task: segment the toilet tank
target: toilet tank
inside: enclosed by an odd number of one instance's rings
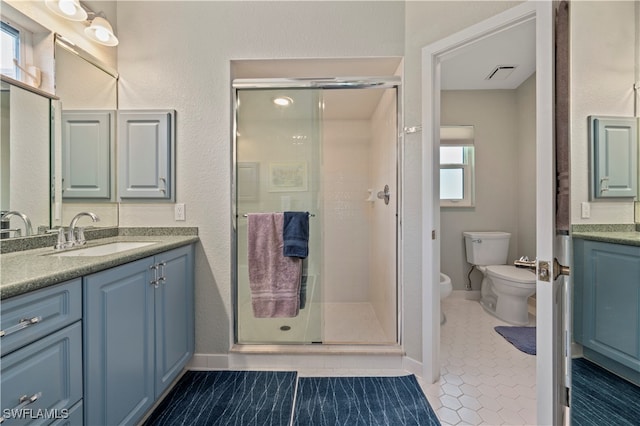
[[[464,233],[467,262],[471,264],[480,266],[489,265],[499,265],[506,264],[507,260],[510,237],[511,234],[506,232],[477,232],[469,231]]]

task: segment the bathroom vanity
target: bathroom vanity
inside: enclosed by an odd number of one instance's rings
[[[6,425],[21,423],[15,418],[19,412],[39,419],[37,424],[136,424],[179,376],[192,356],[194,349],[194,244],[198,239],[197,235],[113,236],[88,242],[87,248],[56,252],[50,247],[0,255],[2,271],[0,290],[2,301],[0,329],[2,358],[0,379],[2,416]],[[113,252],[94,256],[98,247],[106,247]]]
[[[640,386],[640,231],[622,232],[574,232],[573,238],[574,258],[574,340],[582,345],[585,357]]]

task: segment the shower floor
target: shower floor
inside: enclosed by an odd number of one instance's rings
[[[306,278],[306,302],[297,317],[291,318],[255,318],[252,310],[250,293],[247,286],[240,286],[238,296],[238,344],[297,344],[314,343],[337,344],[396,344],[394,336],[386,336],[371,303],[323,303],[318,301],[320,295],[316,287],[316,277],[312,275]]]
[[[386,336],[371,304],[369,303],[326,303],[324,307],[324,319],[325,323],[324,338],[324,342],[329,344],[334,343],[353,343],[376,344],[395,344],[394,339]]]

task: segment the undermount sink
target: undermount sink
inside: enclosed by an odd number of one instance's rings
[[[113,243],[73,250],[65,251],[53,254],[54,256],[67,257],[101,256],[114,254],[129,250],[130,250],[156,244],[156,242],[113,242]]]

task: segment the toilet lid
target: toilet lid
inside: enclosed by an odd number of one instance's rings
[[[533,284],[536,282],[535,278],[535,274],[530,271],[526,269],[521,268],[517,268],[511,265],[492,265],[487,267],[487,272],[490,274],[506,280],[513,281],[521,283]]]

